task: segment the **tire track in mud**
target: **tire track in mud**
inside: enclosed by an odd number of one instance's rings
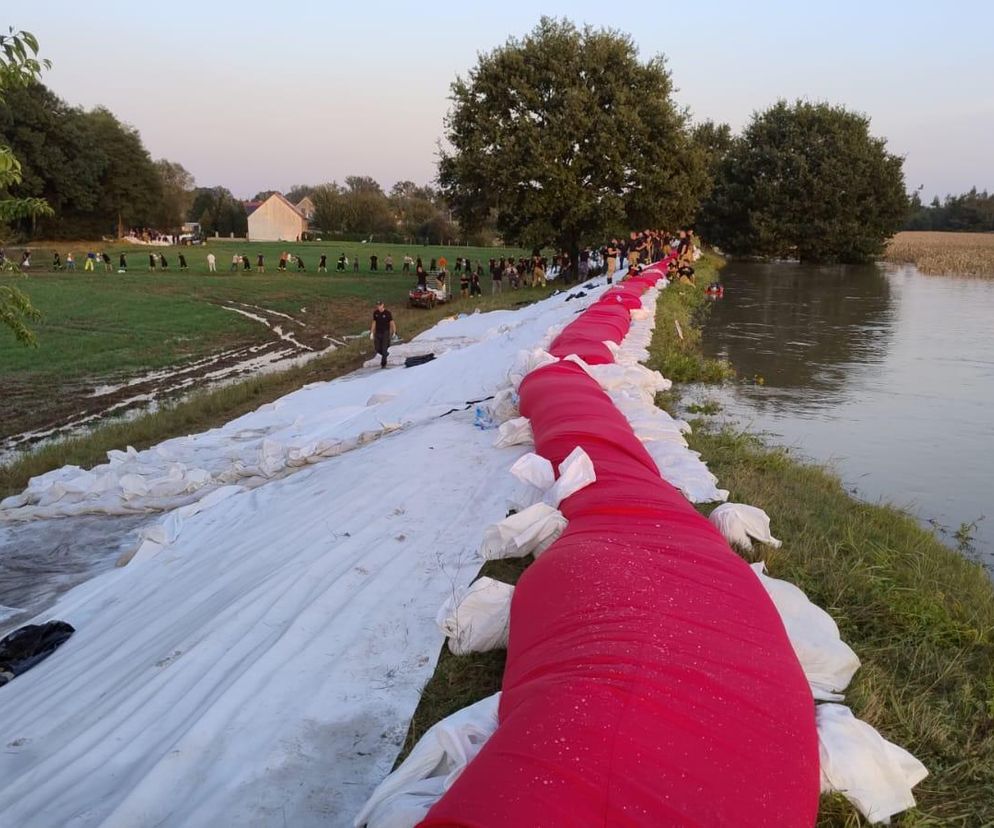
[[[26,388],[17,395],[36,401],[30,427],[13,433],[0,433],[0,462],[8,460],[17,452],[51,439],[85,432],[107,418],[151,410],[163,402],[173,402],[194,392],[231,383],[258,373],[267,373],[293,367],[330,351],[343,344],[341,340],[319,332],[291,315],[256,305],[229,300],[216,305],[251,319],[264,326],[272,336],[265,341],[230,348],[174,366],[156,369],[112,383],[98,385],[80,384],[73,388],[52,388],[39,392]],[[53,391],[57,398],[43,402],[45,394]]]

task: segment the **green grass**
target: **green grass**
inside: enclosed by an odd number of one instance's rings
[[[404,253],[423,256],[427,268],[431,257],[447,256],[451,268],[457,255],[485,262],[487,258],[523,252],[484,248],[405,247],[398,245],[238,243],[229,241],[182,249],[191,268],[187,273],[177,272],[179,248],[124,248],[119,244],[106,247],[115,265],[113,272],[50,272],[53,245],[35,246],[30,277],[0,276],[0,284],[11,283],[27,294],[43,317],[32,325],[39,347],[25,348],[7,330],[0,330],[0,377],[5,393],[0,437],[41,425],[49,426],[85,409],[92,389],[169,366],[179,366],[222,350],[273,341],[275,336],[262,324],[222,308],[231,301],[255,305],[289,315],[305,323],[307,328],[293,327],[300,340],[314,347],[324,347],[323,334],[339,337],[365,329],[374,301],[382,298],[394,311],[402,311],[415,276],[399,271]],[[275,266],[281,250],[300,252],[309,271],[277,273]],[[359,274],[334,272],[334,261],[343,250],[352,258],[357,251],[363,253],[363,269]],[[396,272],[368,272],[368,253],[375,251],[382,259],[389,250],[394,255]],[[171,265],[169,273],[147,273],[147,250],[163,251]],[[228,273],[228,262],[235,251],[251,257],[253,271]],[[103,250],[100,244],[56,244],[63,256],[72,249],[79,259],[88,249]],[[129,252],[129,273],[116,273],[117,255],[122,248]],[[486,305],[486,301],[455,300],[446,312]],[[327,274],[315,272],[320,253],[327,253],[333,271]],[[209,275],[206,260],[208,251],[215,252],[220,273]],[[267,273],[254,271],[255,257],[261,252],[267,259]],[[402,337],[410,326],[397,319]],[[488,274],[483,280],[485,291],[491,286]]]
[[[994,826],[994,587],[986,570],[945,546],[907,514],[893,507],[863,503],[851,498],[835,475],[823,468],[794,461],[786,449],[768,447],[756,436],[713,428],[702,418],[694,421],[691,447],[700,452],[733,500],[753,504],[769,512],[775,534],[785,542],[779,550],[762,547],[750,559],[763,557],[771,575],[795,583],[838,622],[843,638],[863,661],[847,694],[847,705],[888,739],[910,750],[929,767],[930,775],[914,789],[918,807],[894,818],[895,826]],[[698,353],[699,325],[707,301],[700,286],[663,290],[657,305],[657,327],[651,349],[653,367],[677,368],[686,382],[728,376],[728,366],[710,364]],[[456,657],[444,651],[436,672],[426,687],[408,734],[408,747],[436,720],[500,689],[505,652]],[[822,797],[818,826],[854,828],[867,823],[841,795]],[[518,562],[499,576],[486,567],[484,573],[514,583],[524,567]],[[657,404],[674,409],[681,393],[678,388],[657,396]],[[684,338],[677,336],[673,318],[681,322]],[[713,506],[699,508],[705,515]]]
[[[130,445],[140,450],[167,439],[215,427],[312,382],[332,379],[360,367],[372,354],[372,346],[368,339],[360,339],[298,367],[275,373],[261,375],[221,388],[195,394],[182,401],[165,405],[156,411],[127,420],[105,424],[80,437],[60,440],[45,445],[37,450],[23,453],[6,465],[0,465],[0,498],[22,491],[31,477],[68,464],[90,467],[106,460],[106,451]],[[547,297],[555,288],[524,289],[495,296],[475,297],[472,303],[442,305],[430,310],[412,309],[401,306],[394,310],[398,331],[406,341],[455,312],[478,308],[483,312],[505,308]],[[41,399],[49,392],[42,386],[37,391]],[[366,307],[361,323],[366,325]]]

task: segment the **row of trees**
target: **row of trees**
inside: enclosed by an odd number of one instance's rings
[[[994,193],[989,194],[986,190],[980,192],[974,186],[969,192],[958,195],[947,195],[942,202],[937,196],[927,205],[923,204],[918,192],[914,193],[911,199],[909,214],[904,229],[913,230],[982,232],[994,232]]]
[[[20,218],[8,223],[21,235],[42,234],[49,237],[89,237],[115,232],[119,228],[138,224],[174,229],[184,220],[190,201],[192,178],[180,164],[164,160],[153,161],[136,130],[118,120],[107,108],[99,107],[88,111],[67,104],[39,82],[30,82],[9,90],[0,106],[0,143],[8,146],[20,163],[22,180],[13,188],[18,196],[44,199],[51,208],[50,216]]]
[[[901,158],[887,152],[884,140],[870,136],[867,117],[825,104],[782,101],[754,118],[739,137],[726,126],[708,122],[692,127],[685,111],[674,105],[670,75],[661,56],[642,62],[630,37],[617,31],[576,27],[568,21],[543,18],[534,31],[482,56],[467,78],[457,78],[451,87],[453,105],[446,122],[447,148],[438,166],[442,192],[464,228],[473,229],[492,220],[505,240],[527,246],[553,245],[572,251],[635,228],[671,228],[696,222],[704,237],[732,254],[798,258],[817,261],[863,261],[880,253],[887,238],[900,228],[908,211]]]

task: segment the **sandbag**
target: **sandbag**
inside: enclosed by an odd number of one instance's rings
[[[436,623],[448,640],[449,649],[457,656],[473,652],[483,652],[506,647],[508,634],[511,597],[514,589],[512,585],[483,576],[468,586],[458,590],[446,600],[437,614]]]
[[[749,505],[736,503],[724,503],[715,508],[709,516],[709,520],[714,524],[729,543],[746,551],[752,550],[751,538],[778,549],[782,542],[772,536],[770,530],[770,518],[763,510]]]
[[[801,589],[791,583],[764,575],[765,564],[760,562],[750,565],[772,599],[783,622],[792,646],[811,687],[815,699],[827,701],[840,701],[844,698],[840,693],[848,687],[853,676],[860,666],[860,660],[848,645],[842,641],[837,625],[830,615],[810,601]]]
[[[567,524],[566,519],[559,510],[543,502],[538,502],[519,512],[509,515],[499,522],[485,528],[480,553],[483,560],[491,560],[526,557],[529,553],[537,556],[549,546],[561,535]]]
[[[886,740],[870,725],[856,718],[847,707],[836,704],[820,704],[817,709],[817,722],[820,758],[822,793],[841,792],[871,823],[888,822],[890,817],[916,805],[911,789],[928,775],[928,771],[922,763],[904,749]]]
[[[496,728],[499,692],[459,711],[438,722],[427,731],[401,765],[378,785],[354,821],[355,828],[411,828],[419,822],[428,810],[451,785]]]

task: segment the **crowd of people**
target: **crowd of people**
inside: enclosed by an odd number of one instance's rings
[[[585,281],[591,274],[604,273],[611,282],[615,273],[624,267],[636,268],[659,260],[675,250],[678,258],[669,268],[669,276],[693,281],[693,262],[699,253],[692,228],[685,228],[674,234],[659,230],[632,231],[627,238],[613,238],[600,246],[580,248],[576,262],[567,250],[549,257],[536,248],[530,256],[490,258],[487,262],[458,255],[453,261],[451,274],[445,257],[431,258],[426,267],[422,256],[405,255],[401,262],[401,273],[415,275],[417,289],[433,291],[442,298],[448,298],[458,285],[459,296],[466,298],[483,294],[485,278],[489,277],[491,294],[499,294],[506,290],[544,286],[548,279],[560,279],[565,283]],[[78,264],[73,252],[66,253],[64,262],[59,251],[53,254],[52,271],[114,271],[112,255],[100,250],[89,250]],[[232,253],[228,272],[266,272],[265,253],[256,253],[254,268],[251,257],[242,253]],[[276,272],[308,272],[302,254],[284,250],[279,254]],[[390,273],[395,271],[393,256],[370,253],[368,271]],[[0,264],[26,271],[32,267],[32,250],[25,248],[21,253],[19,265],[0,248]],[[171,263],[165,252],[148,252],[147,272],[169,272]],[[343,251],[337,259],[335,271],[358,273],[362,270],[359,255],[350,259]],[[178,251],[175,255],[177,269],[182,272],[189,270],[187,254]],[[118,255],[117,272],[128,273],[128,254],[122,251]],[[328,273],[328,254],[322,253],[317,261],[317,273]],[[217,273],[217,256],[212,252],[206,252],[208,272]]]

